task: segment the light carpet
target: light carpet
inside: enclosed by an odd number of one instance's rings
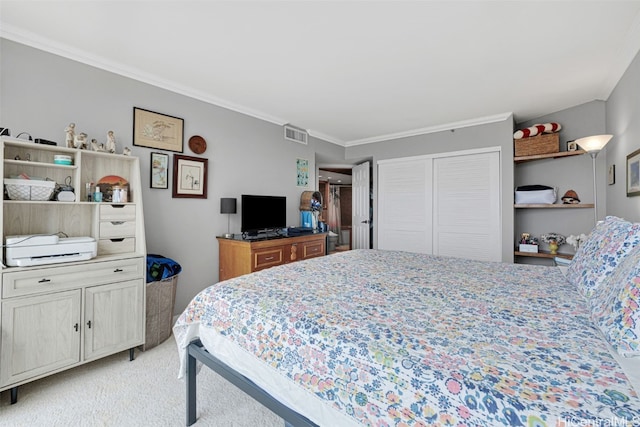
[[[0,425],[9,426],[184,426],[186,422],[185,407],[185,381],[177,378],[179,366],[177,347],[173,336],[158,346],[143,352],[136,350],[134,361],[129,362],[129,351],[123,352],[20,386],[18,390],[18,402],[11,406],[9,391],[2,392],[0,403]],[[284,421],[205,366],[197,376],[197,421],[195,426],[280,427],[284,426]]]

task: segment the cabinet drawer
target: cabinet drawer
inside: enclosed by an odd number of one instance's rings
[[[112,239],[102,239],[98,240],[98,255],[107,255],[124,253],[135,252],[135,238],[114,238]]]
[[[100,221],[135,221],[136,206],[132,204],[125,204],[127,205],[117,204],[112,205],[110,204],[100,204]]]
[[[145,277],[146,271],[144,257],[113,261],[98,262],[69,266],[52,267],[48,265],[46,269],[31,269],[23,271],[7,272],[2,275],[2,294],[3,298],[69,289],[138,278]]]
[[[136,225],[135,221],[120,221],[115,220],[111,221],[104,221],[100,222],[99,233],[99,238],[102,239],[118,238],[129,237],[134,237]]]
[[[319,241],[309,242],[302,243],[302,259],[305,259],[325,255],[325,248],[324,239]]]
[[[283,247],[275,247],[277,248],[272,248],[254,252],[253,255],[253,271],[281,264],[284,262],[284,254]]]

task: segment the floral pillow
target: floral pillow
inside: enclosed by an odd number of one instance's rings
[[[620,354],[627,357],[640,355],[640,246],[636,246],[620,264],[607,281],[593,293],[592,302],[592,318],[610,344]]]
[[[567,270],[566,278],[576,286],[583,295],[590,298],[595,290],[611,275],[616,267],[632,249],[640,243],[640,223],[635,224],[613,216],[608,216],[594,228],[584,244],[581,245]]]

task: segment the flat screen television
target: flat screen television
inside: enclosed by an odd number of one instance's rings
[[[251,235],[264,231],[286,228],[286,197],[282,196],[241,195],[241,232]]]

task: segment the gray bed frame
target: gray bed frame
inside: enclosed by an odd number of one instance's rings
[[[284,419],[284,423],[286,427],[318,427],[317,425],[298,413],[294,411],[282,403],[244,376],[234,370],[209,353],[204,347],[199,339],[191,342],[187,348],[187,353],[188,357],[186,375],[186,425],[191,427],[196,421],[196,361],[199,361],[220,375],[276,414]]]

